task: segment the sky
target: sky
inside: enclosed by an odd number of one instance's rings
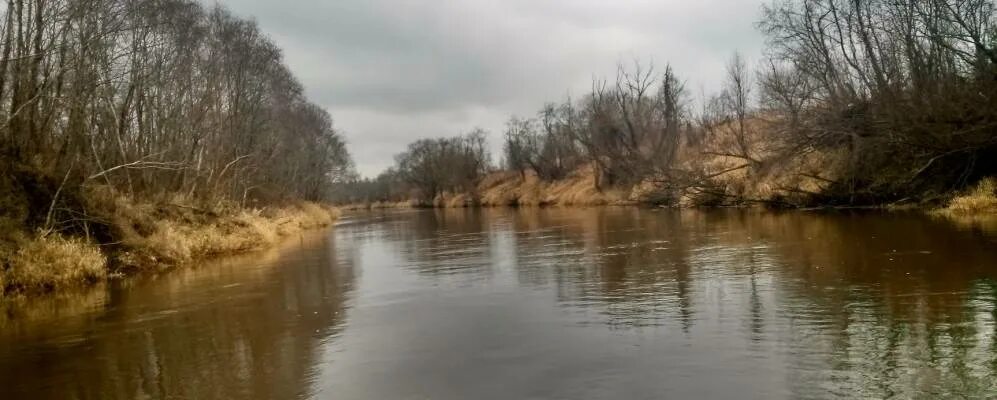
[[[255,19],[265,33],[283,49],[286,63],[304,86],[310,99],[330,111],[337,129],[343,134],[361,175],[372,177],[393,164],[394,155],[404,150],[408,143],[421,138],[455,136],[479,127],[490,132],[490,146],[496,162],[500,154],[504,124],[512,116],[533,117],[544,103],[582,97],[590,89],[593,78],[614,79],[618,66],[639,60],[661,72],[670,63],[694,97],[719,89],[725,63],[736,50],[750,62],[759,60],[764,39],[755,27],[763,2],[757,0],[217,0],[239,16]]]

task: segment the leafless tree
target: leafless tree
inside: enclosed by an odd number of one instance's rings
[[[429,200],[446,191],[470,191],[481,177],[489,170],[490,159],[486,144],[486,133],[479,128],[465,135],[450,138],[422,139],[410,144],[405,152],[396,155],[396,163],[395,170],[399,179],[413,187],[424,200]]]
[[[786,116],[782,130],[791,133],[796,149],[842,149],[849,154],[836,184],[830,189],[847,202],[882,201],[953,189],[981,176],[997,172],[997,109],[997,31],[992,0],[939,0],[917,1],[855,0],[807,0],[803,1],[778,1],[767,6],[760,27],[768,35],[773,68],[763,79],[764,90],[775,112]]]
[[[328,114],[305,98],[302,88],[283,63],[280,51],[253,22],[237,18],[221,7],[206,8],[195,0],[9,0],[0,9],[0,154],[6,170],[28,171],[43,178],[68,176],[68,186],[99,183],[136,196],[181,193],[204,199],[258,200],[273,201],[289,198],[319,199],[327,194],[328,183],[352,177],[352,161]]]

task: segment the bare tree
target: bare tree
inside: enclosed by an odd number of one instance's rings
[[[881,0],[808,0],[799,2],[776,2],[766,7],[760,27],[769,36],[773,70],[762,79],[771,107],[789,118],[782,122],[782,131],[792,133],[793,149],[843,150],[846,157],[837,173],[841,178],[828,189],[844,202],[876,202],[953,189],[981,176],[997,172],[997,131],[997,71],[994,2],[986,0],[887,1]]]
[[[278,201],[290,198],[321,199],[332,181],[351,179],[352,161],[327,112],[307,101],[300,86],[284,64],[279,50],[252,21],[237,18],[221,7],[206,8],[195,0],[8,0],[0,8],[0,154],[7,170],[34,175],[41,181],[64,180],[68,192],[87,184],[100,184],[136,196],[155,196],[165,193],[182,193],[205,200],[247,200]]]
[[[399,179],[413,187],[424,200],[431,200],[446,191],[470,191],[481,177],[488,171],[490,163],[486,143],[486,134],[483,130],[477,129],[465,135],[451,138],[422,139],[410,144],[405,152],[395,155],[396,163],[395,170]]]

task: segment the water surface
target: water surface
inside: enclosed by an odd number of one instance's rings
[[[0,399],[272,399],[415,399],[902,398],[976,398],[997,396],[997,239],[991,224],[963,224],[924,215],[730,211],[660,211],[606,207],[602,209],[446,210],[374,212],[347,216],[334,230],[303,236],[274,251],[229,259],[191,269],[113,283],[95,290],[4,304],[0,322]]]

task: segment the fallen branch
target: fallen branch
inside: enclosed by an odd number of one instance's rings
[[[761,161],[755,159],[749,156],[745,155],[731,153],[727,153],[707,151],[704,151],[700,154],[707,155],[720,156],[737,158],[747,160],[755,164],[761,164]]]
[[[919,177],[923,173],[929,169],[935,162],[945,157],[961,152],[973,150],[976,148],[964,148],[946,152],[933,157],[927,161],[927,163],[914,172],[908,180],[910,182]]]
[[[179,170],[185,168],[186,164],[182,162],[174,162],[146,161],[147,158],[155,156],[156,155],[150,155],[136,161],[115,166],[87,177],[87,181],[93,179],[103,176],[120,169],[150,169],[173,170]]]

